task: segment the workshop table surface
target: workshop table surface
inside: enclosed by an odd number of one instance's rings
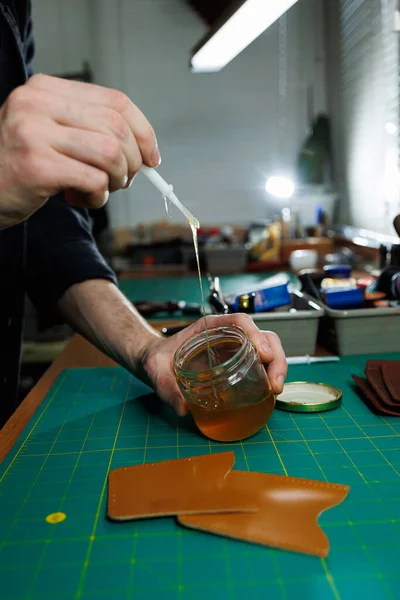
[[[0,451],[4,455],[29,414],[35,413],[0,465],[0,596],[2,600],[43,599],[204,599],[345,599],[358,597],[375,600],[400,597],[400,571],[397,566],[400,547],[400,420],[373,415],[359,398],[351,383],[351,373],[362,374],[368,356],[343,357],[339,362],[290,367],[288,379],[323,382],[337,386],[343,391],[343,407],[314,415],[275,411],[267,427],[243,443],[223,444],[208,441],[197,432],[189,419],[179,420],[151,394],[149,389],[120,367],[98,366],[101,356],[78,337],[50,371],[0,434]],[[173,518],[116,523],[106,519],[107,475],[115,467],[224,451],[235,451],[235,468],[302,477],[351,485],[349,495],[343,504],[324,513],[319,520],[331,543],[330,555],[325,559],[285,552],[179,528]]]

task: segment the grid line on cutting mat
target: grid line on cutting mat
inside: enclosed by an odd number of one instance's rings
[[[394,561],[400,549],[398,504],[400,500],[400,423],[394,418],[381,418],[370,413],[349,385],[351,372],[361,373],[367,357],[352,357],[330,364],[290,368],[290,380],[324,381],[344,390],[344,406],[330,413],[296,414],[275,411],[268,427],[249,440],[234,444],[220,444],[205,440],[157,404],[146,387],[120,368],[70,370],[62,374],[40,409],[0,468],[0,579],[5,600],[34,600],[47,597],[72,598],[175,598],[181,600],[217,597],[221,600],[237,600],[245,594],[250,598],[294,598],[312,593],[319,598],[345,599],[361,590],[365,599],[394,598],[400,578]],[[119,466],[224,451],[234,449],[237,469],[286,474],[349,484],[351,488],[347,501],[321,516],[321,524],[331,541],[331,552],[326,560],[277,551],[178,528],[172,519],[160,519],[120,524],[106,520],[105,486],[109,469]],[[46,515],[60,510],[66,514],[65,520],[57,524],[46,523]],[[46,586],[53,591],[46,597]]]

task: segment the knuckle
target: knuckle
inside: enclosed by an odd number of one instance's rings
[[[104,172],[103,171],[99,171],[99,173],[96,178],[97,184],[97,189],[103,191],[107,191],[109,187],[109,180],[108,175]]]
[[[15,89],[10,95],[7,100],[7,108],[13,111],[19,111],[27,107],[31,102],[29,93],[25,85],[24,85]]]
[[[105,137],[101,148],[101,154],[105,162],[114,166],[119,164],[121,156],[121,150],[120,145],[116,139],[111,137]]]
[[[108,175],[103,171],[98,171],[98,173],[96,177],[98,186],[98,189],[103,190],[107,190],[108,188],[109,182]]]
[[[43,90],[28,88],[28,84],[25,84],[12,91],[5,104],[5,106],[7,117],[11,119],[12,117],[21,113],[28,114],[33,121],[33,114],[37,112],[40,107],[45,105],[48,101],[47,92]]]
[[[266,331],[265,333],[269,339],[270,341],[271,339],[273,340],[280,343],[280,339],[278,335],[275,332],[271,331]]]
[[[129,167],[132,172],[132,174],[136,174],[139,170],[143,162],[142,157],[139,151],[132,153],[129,158]]]
[[[110,97],[111,103],[115,110],[121,113],[125,111],[131,103],[130,99],[122,92],[118,90],[110,90]]]
[[[31,77],[30,78],[28,82],[28,85],[32,86],[36,86],[41,87],[39,86],[45,85],[51,80],[51,76],[40,73],[37,73],[39,74],[35,74]]]
[[[160,375],[160,376],[156,378],[155,383],[157,391],[158,391],[162,393],[166,391],[167,391],[171,384],[171,380],[168,376],[164,375]]]
[[[125,120],[118,111],[111,111],[108,118],[109,122],[109,127],[112,132],[117,138],[121,139],[125,139],[128,134],[128,126]]]
[[[141,137],[143,141],[149,143],[153,144],[155,140],[155,132],[152,126],[149,122],[146,122]]]
[[[238,315],[237,320],[240,323],[245,323],[249,324],[253,322],[253,320],[251,316],[249,314],[245,313],[242,313]]]
[[[30,150],[34,142],[35,135],[34,127],[28,118],[20,118],[16,119],[10,127],[10,133],[20,149],[26,150]]]

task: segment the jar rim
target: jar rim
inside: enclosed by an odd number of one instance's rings
[[[204,371],[192,371],[184,369],[182,365],[183,361],[183,357],[196,349],[196,342],[198,343],[198,347],[207,344],[207,340],[206,329],[185,341],[176,351],[174,357],[174,371],[187,379],[195,379],[202,375],[207,375],[210,377],[217,375],[222,371],[226,372],[235,367],[246,353],[248,349],[252,347],[252,343],[246,332],[241,327],[234,325],[227,325],[209,328],[207,331],[209,341],[213,341],[218,335],[225,333],[238,336],[239,340],[241,341],[241,345],[237,352],[225,361]]]

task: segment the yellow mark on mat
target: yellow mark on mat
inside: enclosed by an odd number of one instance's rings
[[[66,514],[61,512],[58,512],[47,515],[46,519],[46,523],[47,522],[51,524],[56,524],[61,522],[65,520],[66,518]]]

